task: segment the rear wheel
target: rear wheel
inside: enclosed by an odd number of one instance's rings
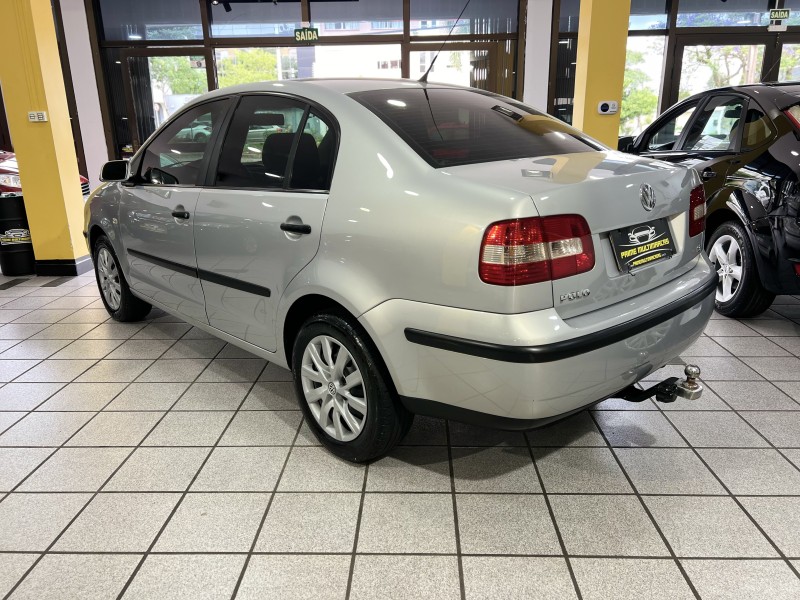
[[[765,311],[773,302],[775,295],[763,288],[758,275],[753,250],[744,228],[738,222],[728,221],[719,226],[713,233],[707,244],[709,258],[717,271],[719,278],[716,294],[716,309],[721,315],[740,318],[755,316]]]
[[[96,242],[93,251],[94,264],[97,283],[101,294],[101,298],[106,309],[113,319],[121,322],[136,321],[143,319],[151,311],[151,305],[138,298],[132,294],[121,270],[119,262],[107,237],[102,235]]]
[[[296,389],[303,412],[310,427],[322,444],[339,457],[354,462],[365,462],[381,457],[392,449],[408,431],[414,417],[398,401],[378,356],[362,329],[339,315],[321,314],[310,318],[302,327],[293,347],[293,371]]]

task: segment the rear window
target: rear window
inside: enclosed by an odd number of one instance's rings
[[[374,113],[388,125],[424,159],[434,167],[442,167],[530,157],[593,151],[603,149],[566,124],[521,104],[493,95],[458,89],[437,88],[376,90],[349,94],[356,100]]]

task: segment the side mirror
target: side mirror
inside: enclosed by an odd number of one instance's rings
[[[128,169],[130,163],[126,160],[116,160],[105,163],[102,168],[100,179],[104,182],[119,182],[126,181],[129,177]]]
[[[630,153],[632,152],[635,139],[633,136],[623,136],[618,138],[618,151]]]

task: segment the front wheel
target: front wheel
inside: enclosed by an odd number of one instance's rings
[[[718,274],[719,280],[716,293],[716,308],[719,313],[728,317],[742,318],[755,316],[767,310],[776,296],[764,289],[759,278],[752,246],[745,230],[738,222],[728,221],[719,226],[713,233],[707,244],[709,258]]]
[[[302,409],[310,427],[322,444],[339,457],[354,462],[365,462],[381,457],[392,449],[408,431],[414,417],[397,400],[379,357],[361,328],[338,315],[322,314],[310,318],[303,326],[294,343],[292,364],[296,390]]]
[[[95,243],[93,250],[94,267],[98,286],[104,306],[113,319],[121,322],[138,321],[147,316],[151,309],[151,305],[136,297],[131,292],[109,240],[106,236],[101,236]]]

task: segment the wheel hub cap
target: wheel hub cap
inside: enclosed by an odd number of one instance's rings
[[[107,248],[101,248],[98,253],[96,266],[98,282],[104,298],[109,307],[115,311],[119,309],[121,298],[121,288],[120,275],[115,260]]]
[[[312,339],[305,348],[300,369],[300,376],[304,397],[315,420],[326,433],[338,441],[347,442],[354,440],[362,432],[367,416],[367,400],[362,376],[357,364],[347,349],[333,337],[322,335]]]

